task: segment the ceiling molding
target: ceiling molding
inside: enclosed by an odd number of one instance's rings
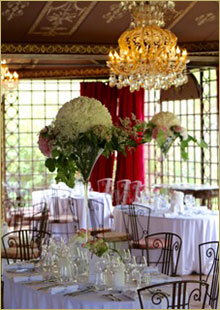
[[[58,70],[31,70],[25,71],[19,70],[19,78],[23,79],[28,78],[64,78],[68,77],[75,78],[92,78],[97,77],[102,78],[100,77],[105,77],[105,78],[109,76],[109,69],[105,67],[106,68],[86,68],[74,69],[70,69],[64,70],[66,69]]]
[[[107,55],[111,49],[114,49],[118,46],[110,45],[86,45],[64,44],[11,44],[3,43],[1,46],[1,54],[38,54],[45,55],[49,54],[66,55]],[[212,41],[210,42],[197,42],[183,43],[179,43],[179,47],[187,49],[188,53],[193,52],[191,53],[200,52],[219,52],[219,41]]]
[[[5,43],[1,44],[1,53],[4,54],[88,54],[86,55],[98,54],[107,55],[111,49],[115,48],[115,46],[111,45],[87,45],[65,44],[7,44],[3,44]]]
[[[219,52],[219,41],[212,41],[208,42],[208,41],[206,42],[195,42],[179,43],[179,46],[182,48],[186,48],[189,54],[191,53],[198,52],[198,53],[203,52],[209,53],[214,52]]]

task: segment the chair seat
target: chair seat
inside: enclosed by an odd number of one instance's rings
[[[165,239],[160,239],[161,242],[158,242],[158,244],[154,244],[154,242],[156,239],[152,237],[153,238],[148,238],[148,248],[151,249],[158,249],[156,248],[160,249],[165,246]],[[146,245],[145,239],[142,239],[138,241],[132,241],[131,246],[133,247],[131,248],[138,249],[145,249],[147,248]]]
[[[16,236],[11,236],[13,237],[9,237],[14,241],[12,244],[9,244],[10,249],[11,248],[15,248],[19,243],[20,245],[19,240],[20,239]],[[31,246],[33,247],[31,248],[38,248],[38,246],[36,242],[33,242]],[[27,243],[25,244],[22,242],[21,246],[24,247],[26,247],[28,244]]]
[[[105,240],[103,241],[110,242],[118,242],[127,241],[131,240],[131,236],[126,233],[121,232],[123,233],[113,231],[109,232],[104,233],[104,237],[101,233],[95,236],[98,238],[101,238]]]
[[[16,249],[15,247],[11,247],[6,249],[7,253],[7,257],[6,254],[6,253],[3,248],[1,251],[1,258],[10,259],[14,259],[18,260],[22,258],[23,260],[24,258],[24,254],[21,258],[20,251],[20,249]],[[29,256],[30,254],[30,258],[37,258],[41,255],[40,254],[39,250],[35,248],[36,249],[30,250]],[[26,247],[22,248],[25,249],[25,248]],[[23,250],[22,253],[24,253]]]
[[[57,216],[51,216],[53,215],[49,216],[49,223],[60,223],[58,224],[72,223],[78,221],[79,221],[76,216],[74,219],[73,215],[60,215],[56,217]]]
[[[96,236],[98,234],[102,234],[103,236],[104,233],[111,232],[111,229],[109,228],[98,228],[100,229],[93,230],[89,230],[92,236]]]

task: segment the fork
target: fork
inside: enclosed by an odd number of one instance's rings
[[[67,293],[62,296],[75,296],[89,292],[90,292],[94,291],[95,293],[95,289],[93,287],[90,287],[86,288],[82,290],[70,293]]]

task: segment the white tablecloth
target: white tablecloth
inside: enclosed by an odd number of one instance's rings
[[[109,194],[96,192],[89,192],[88,198],[96,200],[102,202],[104,205],[104,226],[107,228],[111,227],[111,224],[110,215],[113,211],[112,202],[111,196]],[[51,215],[54,215],[54,206],[53,202],[52,195],[53,194],[52,189],[46,189],[48,190],[34,191],[32,194],[32,204],[36,204],[41,202],[44,201],[46,202],[49,209]],[[73,191],[69,193],[71,197],[75,199],[77,203],[77,205],[79,220],[80,228],[86,229],[86,219],[85,212],[84,199],[83,195],[79,193],[77,194]],[[60,191],[59,210],[61,216],[62,213],[62,209],[63,211],[68,202],[67,194],[65,192],[63,196],[62,195],[62,191]],[[73,226],[70,226],[70,230],[71,228]]]
[[[177,275],[186,275],[190,274],[194,271],[199,273],[199,258],[198,245],[205,242],[212,241],[219,241],[219,215],[215,212],[212,213],[207,211],[207,215],[197,214],[193,214],[190,216],[179,215],[173,214],[152,214],[150,221],[150,228],[149,233],[166,232],[172,232],[178,234],[182,239],[182,247],[178,266]],[[115,227],[116,231],[124,231],[123,219],[122,218],[121,210],[117,207],[114,212],[115,222]],[[138,219],[144,228],[145,219],[144,215]],[[208,265],[203,267],[203,269],[206,273],[209,269]],[[205,259],[205,252],[204,250],[202,261],[206,260]]]
[[[40,284],[36,285],[38,286],[19,283],[15,283],[13,280],[13,274],[5,272],[4,275],[4,308],[7,309],[139,309],[140,307],[138,298],[134,301],[129,299],[128,297],[126,301],[112,301],[102,295],[104,292],[82,294],[74,297],[68,296],[64,296],[60,293],[53,296],[48,290],[36,290],[42,285]],[[163,301],[160,305],[153,305],[151,301],[151,295],[149,295],[149,298],[145,299],[145,309],[162,309],[166,307]],[[175,279],[170,277],[169,279],[162,278],[157,280],[154,284],[160,282],[164,282],[181,279]]]

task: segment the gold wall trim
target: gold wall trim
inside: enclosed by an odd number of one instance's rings
[[[1,53],[4,54],[16,54],[14,53],[21,54],[68,54],[101,55],[107,55],[112,48],[116,49],[117,45],[88,45],[66,44],[7,44],[3,43],[1,46]],[[208,52],[219,51],[219,41],[213,41],[211,42],[201,42],[179,43],[180,48],[186,48],[188,52]]]
[[[101,54],[105,55],[109,53],[110,48],[115,48],[115,46],[99,45],[87,45],[53,44],[2,44],[1,47],[1,53],[4,54],[12,54],[16,53],[21,54],[97,54]]]
[[[212,52],[214,51],[219,52],[219,41],[212,41],[208,42],[195,42],[179,43],[179,46],[182,48],[186,48],[189,53],[192,52]]]
[[[57,78],[68,77],[75,78],[82,77],[80,78],[93,77],[108,77],[109,75],[109,69],[107,68],[80,68],[82,69],[78,69],[58,70],[39,70],[23,71],[19,71],[19,78]]]

